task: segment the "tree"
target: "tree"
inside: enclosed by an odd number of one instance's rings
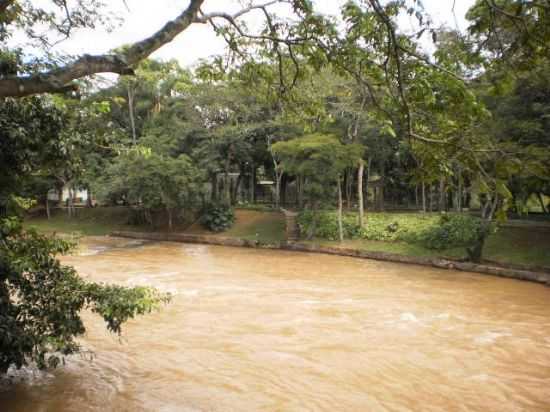
[[[342,208],[342,197],[341,182],[342,174],[346,168],[356,164],[361,155],[364,148],[357,144],[343,145],[335,136],[320,134],[313,134],[287,141],[275,143],[271,148],[281,160],[282,168],[288,173],[303,177],[306,181],[305,192],[314,213],[318,210],[321,203],[330,197],[336,184],[338,195],[338,217],[340,240],[343,241]],[[307,234],[310,238],[314,236],[314,227],[311,234]]]
[[[21,213],[33,203],[19,196],[24,188],[22,183],[57,161],[63,149],[63,140],[58,137],[65,125],[62,112],[49,99],[33,97],[19,100],[5,99],[0,102],[0,120],[2,124],[0,174],[2,178],[0,189],[0,374],[4,374],[11,365],[17,368],[32,362],[41,367],[56,366],[63,356],[79,351],[79,346],[75,339],[86,331],[79,314],[82,309],[89,308],[104,318],[110,331],[120,333],[122,324],[128,319],[152,310],[168,297],[148,288],[128,288],[90,283],[79,278],[74,269],[61,265],[57,258],[59,254],[67,253],[71,248],[70,244],[60,239],[43,236],[31,230],[22,230]]]
[[[176,17],[151,36],[133,44],[121,51],[103,55],[83,55],[64,66],[43,70],[40,66],[36,67],[22,65],[21,52],[17,52],[19,58],[11,59],[11,63],[16,69],[11,74],[0,79],[0,97],[19,97],[43,93],[64,92],[78,88],[74,80],[97,73],[111,72],[123,75],[133,74],[135,66],[164,45],[170,42],[178,35],[194,24],[211,24],[218,33],[227,35],[227,28],[217,22],[224,21],[241,35],[249,40],[261,40],[279,43],[290,44],[299,40],[291,33],[249,34],[239,20],[244,15],[256,11],[263,13],[269,23],[268,7],[277,3],[287,3],[283,0],[274,0],[261,4],[252,4],[231,15],[223,12],[204,13],[200,10],[205,0],[190,0],[189,5]],[[31,38],[38,38],[40,46],[47,52],[55,41],[46,35],[37,35],[40,26],[47,26],[57,36],[64,38],[70,37],[74,30],[81,28],[94,28],[99,22],[107,25],[111,23],[102,10],[102,4],[91,0],[79,0],[77,4],[70,9],[68,2],[52,0],[44,7],[35,6],[29,1],[19,2],[12,0],[5,0],[0,3],[1,41],[5,40],[17,26]],[[296,12],[306,12],[310,10],[309,2],[297,0],[290,3]]]
[[[107,172],[98,188],[99,193],[104,197],[125,193],[127,203],[138,205],[144,211],[145,220],[153,226],[153,212],[160,210],[165,210],[169,229],[173,228],[174,212],[182,212],[197,203],[201,189],[201,174],[187,155],[181,155],[176,158],[147,151],[143,152],[132,150],[120,156],[112,165]]]

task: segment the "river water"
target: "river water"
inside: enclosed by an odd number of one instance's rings
[[[102,321],[92,314],[84,314],[88,331],[81,343],[90,353],[68,359],[66,365],[52,372],[39,372],[28,369],[13,374],[11,383],[0,390],[0,412],[182,411],[550,411],[550,288],[530,283],[487,276],[335,256],[172,243],[149,243],[103,238],[87,238],[81,254],[63,258],[88,279],[130,285],[151,285],[174,294],[174,300],[160,311],[129,322],[121,338],[105,332]]]

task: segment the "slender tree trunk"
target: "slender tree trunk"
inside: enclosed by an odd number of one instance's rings
[[[496,193],[494,197],[494,199],[491,205],[490,212],[487,218],[488,221],[491,221],[493,218],[497,208],[499,201],[500,201],[498,193]]]
[[[47,219],[49,220],[51,216],[50,215],[50,209],[49,205],[48,192],[50,191],[47,191],[46,194],[45,204],[46,210]]]
[[[457,192],[456,196],[457,196],[456,202],[457,208],[457,212],[460,213],[462,212],[463,190],[462,185],[463,183],[461,174],[459,169],[458,178],[458,183]]]
[[[224,180],[224,201],[227,205],[231,203],[231,194],[229,176],[230,159],[230,155],[229,154],[225,161]]]
[[[283,173],[281,172],[277,172],[276,170],[275,175],[276,180],[275,183],[276,183],[275,190],[275,208],[278,210],[281,204],[281,180],[282,182]]]
[[[211,183],[212,185],[211,200],[212,202],[216,202],[218,199],[218,177],[217,173],[214,173],[212,177]]]
[[[252,168],[250,190],[251,199],[251,203],[255,203],[256,199],[255,189],[256,187],[256,165],[254,164],[253,163]]]
[[[59,185],[58,188],[57,192],[58,194],[58,205],[57,203],[58,208],[62,208],[63,206],[63,191],[64,185]]]
[[[445,203],[445,181],[442,177],[439,182],[439,210],[440,212],[445,211],[446,206]]]
[[[367,169],[365,186],[364,191],[365,198],[364,199],[365,207],[368,208],[368,202],[369,186],[369,182],[371,170],[372,159],[373,158],[369,157],[367,163]]]
[[[91,190],[88,186],[86,189],[87,193],[87,199],[86,204],[89,208],[93,207],[92,195],[93,195]]]
[[[167,207],[166,209],[168,218],[168,226],[170,231],[172,230],[173,226],[173,212],[171,208]]]
[[[73,190],[71,186],[69,186],[68,190],[68,194],[69,194],[67,207],[68,211],[68,215],[70,219],[71,218],[73,217]]]
[[[352,191],[353,179],[353,172],[351,168],[346,170],[345,178],[346,198],[347,209],[350,210],[352,207],[352,195],[353,189]]]
[[[242,177],[241,179],[242,173],[242,171],[237,178],[237,180],[234,186],[233,187],[231,199],[231,202],[233,205],[237,203],[238,193],[241,183]]]
[[[378,207],[379,211],[384,211],[385,209],[385,195],[384,190],[385,182],[385,178],[382,174],[380,184],[378,188]]]
[[[425,183],[423,180],[421,185],[422,187],[422,209],[423,213],[426,213],[426,192]]]
[[[360,159],[357,177],[357,193],[358,197],[359,219],[359,225],[362,229],[364,226],[364,208],[363,185],[364,163],[363,159]]]
[[[297,186],[296,184],[297,190],[297,195],[298,205],[301,210],[303,207],[303,192],[304,180],[302,176],[298,176],[297,179]]]
[[[415,186],[415,205],[417,210],[418,210],[420,205],[419,200],[419,188],[417,183]]]
[[[343,242],[344,238],[343,229],[343,204],[341,179],[339,175],[337,182],[338,188],[338,222],[339,238],[340,242]]]
[[[280,196],[280,201],[281,205],[286,206],[287,202],[287,198],[286,191],[287,193],[288,176],[284,173],[282,173],[281,176]]]
[[[129,114],[131,129],[133,145],[135,146],[137,143],[137,138],[135,122],[134,108],[134,104],[135,92],[129,84],[127,88]]]

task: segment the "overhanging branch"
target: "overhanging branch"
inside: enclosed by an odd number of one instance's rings
[[[54,93],[70,90],[76,87],[71,81],[89,75],[108,72],[122,74],[133,74],[132,67],[150,55],[164,45],[170,42],[179,34],[187,29],[194,21],[204,0],[191,0],[189,6],[176,18],[168,23],[153,35],[132,45],[122,53],[111,55],[85,55],[64,67],[47,72],[26,76],[11,76],[0,78],[0,97],[20,97],[42,93]],[[0,12],[2,7],[7,8],[11,1],[7,0],[0,0]]]

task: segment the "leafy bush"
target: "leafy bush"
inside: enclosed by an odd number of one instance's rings
[[[471,247],[484,238],[494,229],[486,224],[482,219],[467,215],[453,214],[441,215],[437,225],[426,230],[419,234],[416,241],[429,249],[442,250],[455,247]]]
[[[216,204],[212,203],[207,205],[204,209],[201,219],[201,224],[211,231],[216,232],[222,232],[230,228],[234,224],[235,220],[235,214],[233,209],[229,206],[221,204]]]
[[[469,260],[476,262],[480,261],[485,240],[494,231],[494,227],[481,219],[468,215],[454,214],[435,215],[431,214],[393,213],[377,213],[369,214],[364,228],[359,227],[356,213],[346,213],[343,218],[344,236],[349,239],[363,239],[381,241],[399,241],[421,245],[429,249],[440,250],[461,247],[465,247]],[[317,212],[315,230],[315,237],[331,240],[338,240],[338,225],[336,212],[330,211]],[[312,211],[303,211],[298,218],[301,233],[311,233],[315,216]]]
[[[437,216],[432,215],[382,213],[369,214],[367,220],[365,227],[361,228],[358,223],[358,219],[356,213],[346,213],[343,218],[344,236],[349,239],[363,239],[383,241],[415,241],[419,233],[437,223]],[[336,212],[328,211],[324,211],[318,213],[315,235],[320,238],[334,240],[338,240],[338,231],[337,216]],[[313,212],[309,211],[303,211],[298,218],[298,223],[300,227],[301,233],[309,233],[313,224]]]

